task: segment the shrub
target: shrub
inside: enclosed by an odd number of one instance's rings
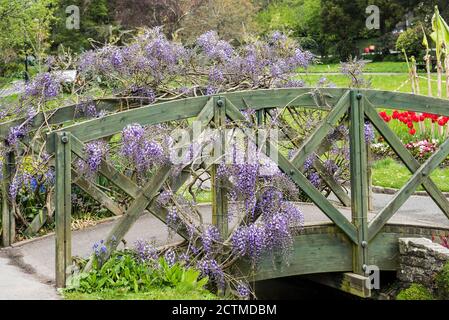
[[[419,284],[413,284],[408,288],[403,290],[397,295],[396,299],[399,300],[432,300],[434,299],[432,295],[428,289],[423,286]]]
[[[435,280],[436,280],[437,290],[438,288],[438,294],[439,298],[446,300],[449,300],[449,261],[438,274]]]
[[[397,40],[396,45],[396,49],[399,51],[405,50],[406,54],[410,56],[414,55],[417,59],[420,55],[420,52],[423,50],[422,41],[423,36],[420,27],[416,27],[407,30],[400,34]]]
[[[208,292],[204,288],[208,282],[208,277],[200,278],[200,271],[192,268],[187,268],[177,263],[170,266],[163,257],[151,263],[142,260],[133,253],[128,251],[116,251],[101,267],[95,262],[93,268],[89,273],[80,273],[69,278],[67,287],[64,293],[73,293],[73,292],[93,294],[94,293],[114,291],[125,293],[144,293],[156,288],[171,288],[175,289],[179,292],[198,292],[196,293]]]

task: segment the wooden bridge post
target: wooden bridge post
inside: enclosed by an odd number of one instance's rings
[[[15,221],[14,212],[10,204],[10,198],[9,194],[10,184],[11,180],[14,175],[15,171],[15,157],[14,152],[10,151],[5,153],[3,161],[2,174],[3,178],[2,183],[2,238],[3,246],[7,247],[14,243],[15,235]],[[5,140],[4,142],[5,146],[9,143]]]
[[[57,132],[54,138],[56,184],[55,185],[55,205],[56,247],[55,264],[56,262],[56,287],[65,287],[68,268],[71,264],[71,180],[71,150],[70,133],[66,132]]]
[[[216,226],[225,240],[228,235],[228,203],[226,195],[226,191],[222,181],[217,176],[218,164],[213,164],[211,170],[212,194],[212,224]],[[214,116],[213,120],[215,124],[215,129],[218,130],[217,139],[214,144],[214,161],[220,160],[221,161],[226,161],[225,157],[226,135],[225,129],[226,119],[226,99],[219,97],[214,97]]]
[[[362,275],[364,271],[368,257],[368,222],[367,217],[369,196],[368,192],[367,151],[364,134],[365,129],[364,127],[365,121],[363,97],[361,92],[355,90],[351,90],[350,97],[350,159],[351,181],[351,198],[352,222],[357,231],[357,242],[354,246],[353,251],[353,272]]]

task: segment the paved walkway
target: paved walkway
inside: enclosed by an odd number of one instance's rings
[[[55,299],[59,297],[53,286],[55,264],[54,257],[54,234],[42,238],[17,244],[13,247],[0,250],[0,299]],[[412,224],[424,226],[449,227],[449,221],[429,197],[417,196],[412,196],[389,222],[404,224]],[[136,240],[155,240],[158,245],[163,245],[173,241],[179,241],[179,237],[168,239],[167,227],[151,215],[146,215],[140,218],[125,237],[126,245],[131,248]],[[118,218],[86,229],[73,232],[72,236],[73,256],[88,257],[92,251],[92,245],[96,242],[104,239]],[[305,216],[306,226],[330,221],[317,207],[311,204],[301,204],[300,206]],[[371,218],[392,199],[393,195],[374,194],[374,200],[375,212],[369,214]],[[200,206],[200,210],[205,218],[205,222],[210,222],[210,206]],[[350,209],[339,209],[349,220],[350,216]],[[124,246],[123,242],[120,247]]]

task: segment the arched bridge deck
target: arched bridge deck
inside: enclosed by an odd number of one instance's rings
[[[296,236],[294,242],[294,249],[288,265],[282,264],[273,267],[272,261],[265,261],[254,276],[254,280],[262,280],[292,276],[297,275],[305,275],[321,273],[343,272],[352,272],[353,255],[351,243],[337,227],[331,223],[323,223],[323,224],[311,226],[306,226],[300,235]],[[382,271],[397,271],[399,264],[399,254],[398,239],[402,237],[423,237],[431,239],[440,235],[447,235],[449,231],[449,227],[439,227],[423,226],[407,224],[387,224],[370,244],[367,264],[376,266]]]

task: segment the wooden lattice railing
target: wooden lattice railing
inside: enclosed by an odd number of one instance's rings
[[[165,184],[175,192],[190,178],[186,172],[173,179],[170,174],[172,167],[165,165],[141,187],[103,160],[99,172],[134,200],[126,211],[96,186],[76,174],[72,167],[72,154],[85,160],[84,144],[89,141],[106,137],[120,132],[125,126],[135,123],[149,125],[196,117],[204,130],[213,123],[216,128],[222,128],[228,118],[245,132],[243,111],[249,106],[256,111],[258,122],[263,123],[273,109],[288,106],[328,111],[327,115],[308,138],[298,145],[298,150],[292,160],[288,160],[273,142],[268,141],[267,145],[262,149],[269,158],[275,155],[278,166],[345,235],[353,245],[353,272],[363,274],[369,256],[369,244],[401,206],[421,184],[443,212],[449,219],[449,202],[431,179],[430,174],[449,155],[449,141],[445,141],[437,152],[422,165],[412,156],[399,139],[379,116],[375,108],[379,107],[439,114],[449,116],[449,104],[444,100],[399,93],[372,90],[299,88],[295,89],[278,89],[228,93],[215,96],[205,96],[155,104],[121,112],[63,127],[48,134],[47,143],[48,152],[55,155],[56,181],[55,189],[56,195],[55,207],[56,225],[56,278],[58,286],[64,286],[67,268],[71,263],[71,184],[75,183],[115,214],[125,216],[117,222],[105,242],[109,253],[113,250],[145,209],[165,223],[168,210],[155,206],[155,198]],[[367,148],[364,136],[365,121],[370,121],[412,173],[412,178],[372,220],[368,222],[369,179],[368,175]],[[352,216],[351,222],[307,179],[302,170],[306,158],[322,149],[324,139],[346,114],[349,120],[351,191],[350,198],[340,184],[317,167],[323,179],[344,206],[351,206]],[[212,167],[213,222],[223,234],[228,234],[227,217],[227,201],[219,181],[214,178],[216,168]],[[5,157],[2,210],[3,216],[3,234],[6,244],[11,242],[11,227],[14,219],[9,209],[6,193],[14,159]],[[50,118],[37,117],[33,126],[42,125],[45,121],[54,124],[73,120],[75,106],[58,109]],[[0,135],[4,139],[9,129],[16,122],[0,125]],[[281,128],[289,140],[295,140],[294,133],[288,128]],[[177,232],[186,239],[186,229]],[[248,138],[253,138],[248,131]]]

